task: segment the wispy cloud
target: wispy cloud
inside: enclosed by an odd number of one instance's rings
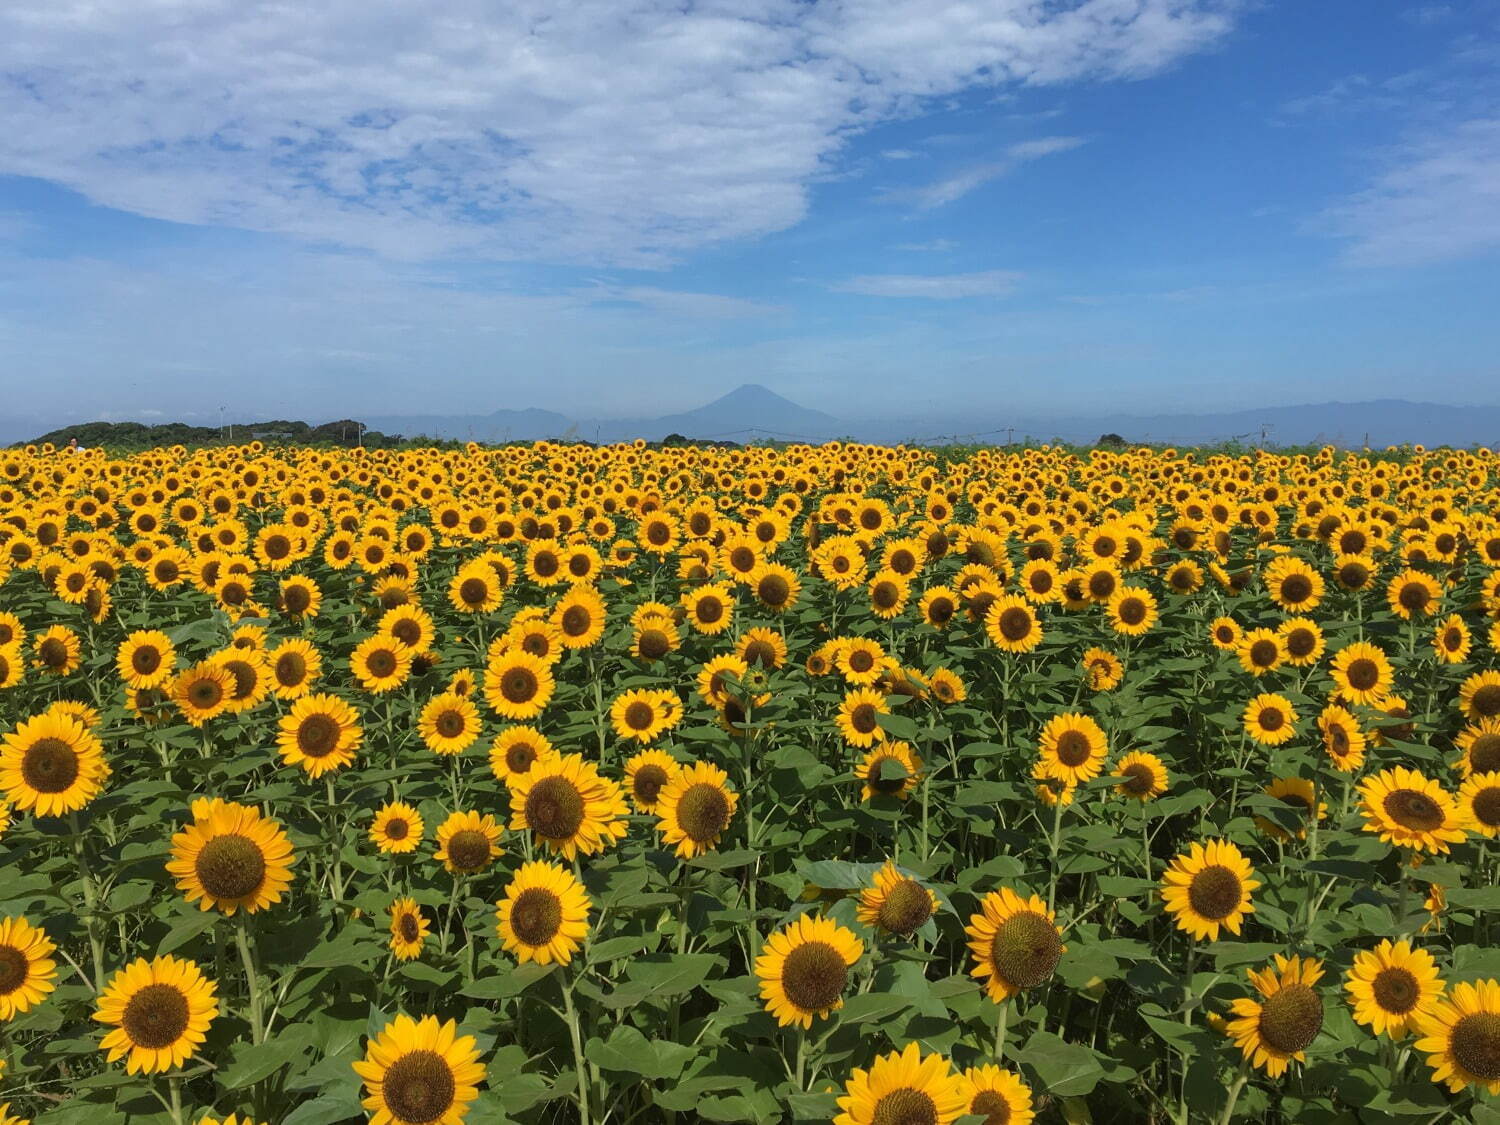
[[[1024,275],[1014,271],[992,270],[987,271],[942,275],[911,275],[889,274],[856,276],[831,287],[837,291],[877,297],[933,299],[944,300],[979,297],[998,297],[1010,294]]]
[[[960,244],[955,240],[947,238],[936,238],[920,242],[910,242],[896,244],[891,248],[898,251],[930,253],[946,253],[957,249]]]
[[[636,305],[667,315],[694,318],[732,318],[762,316],[783,311],[781,306],[733,296],[700,292],[680,291],[640,286],[617,288],[602,288],[588,291],[580,294],[594,301],[618,301]]]
[[[956,173],[922,187],[888,190],[881,193],[888,201],[913,203],[918,209],[929,210],[949,204],[967,195],[985,184],[1007,175],[1022,165],[1046,156],[1071,150],[1084,143],[1082,137],[1054,136],[1016,143],[1007,148],[999,159],[969,166]]]

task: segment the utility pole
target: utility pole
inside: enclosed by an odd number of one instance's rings
[[[1274,429],[1274,425],[1262,423],[1260,429],[1260,444],[1263,448],[1266,443],[1269,432]]]
[[[1007,433],[1007,439],[1006,444],[1008,448],[1012,443],[1012,439],[1014,431],[1014,427],[1007,427],[1006,431]]]

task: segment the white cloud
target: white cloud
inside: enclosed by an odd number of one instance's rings
[[[948,275],[860,275],[832,286],[837,291],[878,297],[940,299],[1005,296],[1012,292],[1023,275],[1013,271],[994,270]]]
[[[1084,143],[1080,137],[1054,136],[1013,144],[1006,149],[1000,159],[975,165],[920,188],[889,190],[882,193],[887,200],[913,202],[919,209],[928,210],[954,202],[985,184],[1008,174],[1021,165],[1045,156],[1070,150]]]
[[[1500,251],[1500,118],[1472,119],[1449,130],[1409,144],[1393,153],[1388,167],[1371,186],[1324,212],[1316,226],[1352,240],[1345,254],[1348,263],[1361,266],[1407,266],[1485,255]]]
[[[880,155],[884,158],[890,160],[908,160],[917,158],[921,155],[917,151],[909,149],[889,149],[882,151]]]
[[[928,241],[896,244],[892,248],[899,251],[916,252],[947,253],[957,249],[959,244],[956,240],[945,238],[935,238]]]
[[[363,0],[291,4],[233,0],[9,0],[0,7],[0,172],[39,177],[76,189],[96,203],[173,221],[270,231],[418,260],[446,254],[658,266],[698,247],[786,228],[804,216],[807,191],[851,133],[969,88],[1147,76],[1224,35],[1238,0],[936,1],[918,6],[899,0],[699,0],[585,0],[572,4],[475,0],[382,8],[377,19]]]

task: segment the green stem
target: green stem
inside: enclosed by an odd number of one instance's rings
[[[181,1090],[181,1078],[176,1075],[171,1075],[168,1080],[170,1100],[171,1101],[170,1110],[174,1125],[183,1125]]]
[[[573,997],[573,980],[560,975],[560,982],[563,995],[564,1007],[573,1049],[577,1083],[577,1099],[580,1116],[580,1125],[592,1125],[589,1102],[589,1083],[584,1057],[580,1023]]]
[[[95,992],[102,992],[105,986],[103,936],[99,928],[98,892],[88,860],[86,847],[76,811],[68,813],[76,858],[82,881],[87,914],[85,920],[92,956]]]
[[[1007,1000],[998,1005],[998,1009],[993,1056],[996,1063],[1003,1065],[1006,1034],[1011,1002]]]
[[[1230,1125],[1238,1098],[1248,1078],[1248,1072],[1246,1064],[1242,1061],[1237,1076],[1228,1091],[1224,1108],[1219,1119],[1220,1125]]]
[[[253,1044],[258,1045],[263,1041],[264,1031],[259,979],[254,958],[249,941],[247,918],[242,910],[236,917],[235,937],[245,975],[249,1007],[249,1019]]]

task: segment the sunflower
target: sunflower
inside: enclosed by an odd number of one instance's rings
[[[1355,642],[1346,646],[1335,655],[1332,663],[1331,674],[1342,697],[1352,703],[1363,705],[1374,705],[1389,694],[1394,684],[1393,670],[1388,659],[1380,649],[1367,642]]]
[[[93,1019],[113,1028],[100,1043],[110,1063],[127,1056],[127,1073],[154,1073],[178,1068],[204,1043],[209,1026],[219,1013],[214,982],[204,977],[197,964],[165,954],[150,961],[140,958],[115,973],[99,996]]]
[[[877,1057],[869,1069],[855,1068],[837,1101],[840,1111],[834,1118],[832,1125],[949,1125],[966,1112],[969,1103],[967,1086],[961,1077],[953,1073],[949,1061],[940,1054],[923,1055],[918,1044],[912,1041],[902,1050]]]
[[[281,900],[282,893],[290,884],[294,860],[291,844],[278,822],[262,816],[258,809],[218,799],[199,798],[192,803],[193,822],[171,837],[171,858],[165,867],[189,903],[198,902],[200,910],[215,908],[232,917],[240,909],[253,914]]]
[[[1267,568],[1263,579],[1270,597],[1282,609],[1292,612],[1311,610],[1320,603],[1324,590],[1324,579],[1305,560],[1293,555],[1283,555],[1276,559]]]
[[[1500,718],[1488,718],[1466,726],[1455,739],[1455,745],[1461,755],[1453,764],[1466,778],[1474,773],[1500,772]]]
[[[859,921],[889,935],[908,939],[936,914],[939,907],[937,896],[915,879],[902,874],[893,862],[888,860],[873,876],[870,884],[861,889],[855,914]]]
[[[1320,713],[1317,722],[1325,751],[1336,771],[1348,773],[1357,771],[1363,763],[1367,744],[1366,734],[1352,714],[1345,708],[1336,704],[1330,704]]]
[[[1306,617],[1297,617],[1286,620],[1277,630],[1287,662],[1297,667],[1309,667],[1318,663],[1324,653],[1326,644],[1323,632],[1317,623]]]
[[[494,571],[488,564],[481,562],[471,562],[459,569],[450,582],[448,592],[448,601],[457,612],[467,614],[489,613],[499,608],[504,598],[504,590]]]
[[[1319,1034],[1324,1022],[1323,999],[1313,986],[1323,975],[1322,962],[1314,958],[1286,957],[1277,954],[1274,959],[1274,968],[1248,971],[1249,978],[1262,999],[1240,998],[1233,1001],[1225,1032],[1240,1049],[1245,1059],[1275,1078],[1281,1076],[1292,1061],[1305,1061],[1305,1050]]]
[[[633,804],[637,811],[643,814],[656,813],[661,792],[680,772],[682,766],[664,752],[659,750],[641,750],[625,763],[625,770]]]
[[[527,773],[536,761],[557,755],[549,739],[534,727],[525,725],[518,725],[507,728],[495,737],[491,744],[489,756],[491,771],[497,780],[508,784],[512,778]]]
[[[322,657],[318,650],[308,641],[297,638],[287,640],[268,652],[266,658],[269,669],[269,682],[272,692],[281,700],[295,700],[307,694],[321,673]]]
[[[263,653],[257,649],[232,645],[210,656],[209,660],[226,669],[232,677],[232,685],[226,709],[229,713],[236,714],[251,710],[270,694],[269,670]]]
[[[610,709],[611,725],[620,738],[648,745],[680,722],[683,713],[681,701],[674,692],[644,689],[636,689],[625,692],[615,699]]]
[[[563,648],[581,649],[593,646],[602,638],[605,629],[607,608],[603,598],[592,587],[574,586],[555,605],[550,620],[557,630]]]
[[[754,968],[766,1009],[781,1026],[797,1025],[809,1030],[815,1018],[825,1018],[843,1005],[843,993],[849,979],[849,971],[863,955],[864,945],[853,932],[826,918],[804,915],[769,936]]]
[[[948,668],[940,667],[933,670],[927,677],[929,693],[940,703],[945,705],[963,702],[967,699],[967,691],[962,678]]]
[[[1316,805],[1316,819],[1321,821],[1327,818],[1327,807],[1325,803],[1318,801],[1314,782],[1308,779],[1295,777],[1275,778],[1263,791],[1268,796],[1282,803],[1299,814],[1298,827],[1291,833],[1279,824],[1265,817],[1255,816],[1255,823],[1265,833],[1275,839],[1285,841],[1295,838],[1301,840],[1307,837],[1307,823],[1312,819],[1314,806]]]
[[[1111,626],[1116,633],[1128,636],[1140,636],[1149,631],[1157,621],[1158,616],[1156,599],[1147,589],[1137,586],[1121,586],[1106,604],[1106,613]]]
[[[1456,983],[1445,997],[1416,1012],[1415,1023],[1419,1036],[1414,1048],[1428,1056],[1434,1082],[1445,1083],[1451,1092],[1458,1093],[1467,1086],[1484,1087],[1491,1095],[1500,1094],[1500,981],[1486,980]]]
[[[1409,569],[1390,579],[1387,589],[1387,599],[1392,612],[1404,620],[1410,620],[1418,616],[1430,616],[1436,613],[1441,602],[1443,594],[1442,586],[1433,578],[1417,570]]]
[[[1121,756],[1112,773],[1123,780],[1114,788],[1117,794],[1135,799],[1143,803],[1152,800],[1166,792],[1169,785],[1169,776],[1166,766],[1157,755],[1143,752],[1134,752]]]
[[[176,654],[172,641],[165,633],[153,630],[131,632],[118,648],[116,664],[121,679],[131,688],[155,688],[167,682],[174,674]]]
[[[55,952],[54,944],[41,929],[34,927],[23,917],[0,917],[0,1023],[6,1023],[40,1003],[46,995],[55,989],[56,963],[50,956]]]
[[[275,608],[293,621],[300,621],[318,616],[322,601],[322,591],[315,580],[301,575],[295,575],[282,580],[275,601]]]
[[[9,644],[0,644],[0,690],[11,688],[22,682],[25,674],[24,658],[19,642]]]
[[[891,713],[884,693],[868,688],[854,688],[843,698],[835,723],[846,741],[855,747],[867,748],[884,739],[884,733],[878,722],[878,716]]]
[[[443,693],[430,700],[422,709],[418,723],[418,730],[426,748],[441,756],[453,756],[459,754],[478,739],[481,731],[481,722],[478,709],[471,699],[451,693]]]
[[[868,638],[846,638],[839,642],[834,659],[835,665],[848,683],[866,687],[876,682],[880,678],[886,655],[880,643]]]
[[[1275,631],[1265,628],[1259,628],[1243,633],[1235,651],[1243,669],[1257,677],[1278,668],[1285,658],[1281,637]]]
[[[541,965],[568,964],[589,934],[588,915],[592,905],[589,895],[572,872],[555,863],[534,861],[522,865],[505,889],[504,898],[497,903],[496,915],[498,934],[505,949],[515,954],[521,963],[531,961]]]
[[[389,908],[390,920],[390,948],[393,955],[398,961],[408,961],[420,957],[426,937],[430,934],[430,925],[416,901],[408,897],[401,897],[392,902]]]
[[[541,714],[550,701],[555,687],[555,681],[550,667],[545,661],[523,650],[515,649],[497,654],[488,661],[484,674],[485,699],[496,714],[512,720],[526,720]]]
[[[972,915],[965,932],[969,938],[968,946],[975,962],[971,975],[983,982],[986,993],[996,1003],[1003,1002],[1020,992],[1037,987],[1051,979],[1066,947],[1062,942],[1053,911],[1036,895],[1027,900],[1010,888],[1006,887],[986,895],[980,905],[980,912]]]
[[[350,657],[351,668],[355,677],[364,689],[371,694],[385,694],[404,684],[411,673],[413,653],[409,647],[391,636],[377,634],[367,638],[356,646]]]
[[[734,599],[731,587],[726,583],[714,583],[703,585],[682,594],[682,604],[686,610],[686,619],[697,632],[707,635],[717,635],[729,629],[733,623]]]
[[[736,644],[736,653],[750,666],[769,670],[780,668],[786,664],[788,648],[785,638],[777,630],[761,627],[748,629]]]
[[[633,623],[630,651],[633,656],[648,663],[656,662],[678,648],[681,642],[680,635],[675,623],[670,617],[659,615],[649,615]]]
[[[34,666],[47,674],[61,676],[69,675],[80,666],[80,642],[78,637],[69,627],[54,625],[35,637],[33,642]]]
[[[877,796],[898,798],[905,801],[922,778],[923,762],[908,743],[899,741],[882,742],[868,752],[854,770],[854,777],[863,783],[862,800],[869,801]]]
[[[1467,718],[1473,722],[1500,719],[1500,671],[1488,670],[1472,674],[1464,680],[1460,687],[1460,705]]]
[[[659,819],[657,831],[663,834],[663,844],[675,845],[675,852],[681,858],[688,859],[715,848],[734,815],[740,797],[728,786],[728,773],[713,764],[700,762],[683,768],[660,792],[656,812]]]
[[[981,1125],[1027,1125],[1035,1119],[1030,1088],[1014,1073],[991,1064],[967,1069],[962,1076],[965,1086],[965,1113],[983,1118]]]
[[[382,615],[377,625],[377,632],[400,641],[415,653],[425,653],[433,647],[436,635],[433,619],[419,604],[404,604],[387,609]]]
[[[775,613],[782,613],[794,608],[800,597],[801,584],[795,572],[783,565],[776,563],[760,563],[749,575],[750,588],[761,605]]]
[[[1422,949],[1414,949],[1405,939],[1394,944],[1388,939],[1380,942],[1374,949],[1356,954],[1344,985],[1356,1020],[1377,1035],[1385,1034],[1395,1041],[1414,1028],[1419,1013],[1430,1009],[1431,1004],[1442,996],[1446,986],[1430,953]]]
[[[1436,626],[1432,640],[1434,652],[1440,662],[1450,664],[1462,663],[1468,658],[1472,644],[1472,639],[1468,629],[1461,617],[1454,613]]]
[[[1104,649],[1095,647],[1087,650],[1081,658],[1081,666],[1085,674],[1086,681],[1091,690],[1101,692],[1110,691],[1119,686],[1123,679],[1124,671],[1123,663],[1117,655]]]
[[[1210,623],[1209,632],[1210,638],[1215,647],[1225,651],[1238,651],[1243,632],[1240,626],[1232,618],[1220,616]]]
[[[0,753],[0,788],[11,805],[41,817],[59,816],[84,808],[97,796],[109,772],[99,740],[80,719],[55,708],[20,722],[13,732],[6,734]]]
[[[1245,732],[1255,741],[1264,745],[1280,745],[1294,738],[1297,715],[1290,702],[1281,695],[1264,692],[1250,701],[1243,712],[1242,721]]]
[[[361,1103],[371,1113],[371,1125],[459,1125],[478,1094],[477,1085],[486,1075],[473,1036],[459,1036],[453,1019],[441,1024],[434,1015],[415,1020],[403,1014],[398,1016],[367,1044],[365,1058],[351,1063],[367,1092]]]
[[[514,830],[529,830],[552,851],[570,860],[579,853],[597,854],[626,835],[628,810],[619,784],[600,775],[596,766],[573,753],[535,760],[527,772],[509,777],[511,819],[509,827]]]
[[[936,629],[943,629],[947,627],[958,611],[959,603],[957,592],[946,586],[933,586],[925,592],[919,602],[919,613],[926,623]]]
[[[493,816],[480,814],[473,811],[455,811],[448,816],[438,828],[436,834],[437,849],[434,858],[442,862],[449,874],[468,875],[482,871],[504,851],[498,844],[502,830]]]
[[[279,720],[277,742],[284,764],[301,767],[314,779],[353,763],[363,737],[358,714],[349,704],[331,694],[313,694],[295,700],[288,713]]]
[[[984,629],[991,642],[1003,651],[1013,653],[1024,653],[1035,650],[1043,639],[1043,630],[1033,605],[1022,596],[1006,595],[993,599],[984,615]]]
[[[1406,767],[1397,766],[1366,779],[1359,785],[1365,831],[1377,833],[1382,840],[1395,846],[1446,854],[1452,843],[1462,842],[1465,837],[1466,819],[1457,801],[1434,780]]]
[[[1044,726],[1039,737],[1041,775],[1074,786],[1099,776],[1108,748],[1106,735],[1093,718],[1079,713],[1065,713],[1051,717]]]
[[[375,813],[369,833],[370,838],[380,852],[388,854],[406,854],[415,850],[422,841],[425,830],[423,818],[415,808],[403,802],[393,801],[385,805]]]
[[[1500,772],[1473,773],[1463,782],[1458,795],[1458,804],[1473,830],[1485,837],[1492,838],[1500,834]]]
[[[1035,604],[1047,604],[1058,601],[1062,596],[1057,565],[1051,559],[1035,559],[1026,563],[1019,572],[1018,581],[1022,595]]]
[[[1174,857],[1164,876],[1160,893],[1169,914],[1173,915],[1177,926],[1196,940],[1218,940],[1221,926],[1238,937],[1245,915],[1254,911],[1250,893],[1262,884],[1254,878],[1254,870],[1236,846],[1228,841],[1216,840],[1204,844],[1194,841],[1187,852]]]

